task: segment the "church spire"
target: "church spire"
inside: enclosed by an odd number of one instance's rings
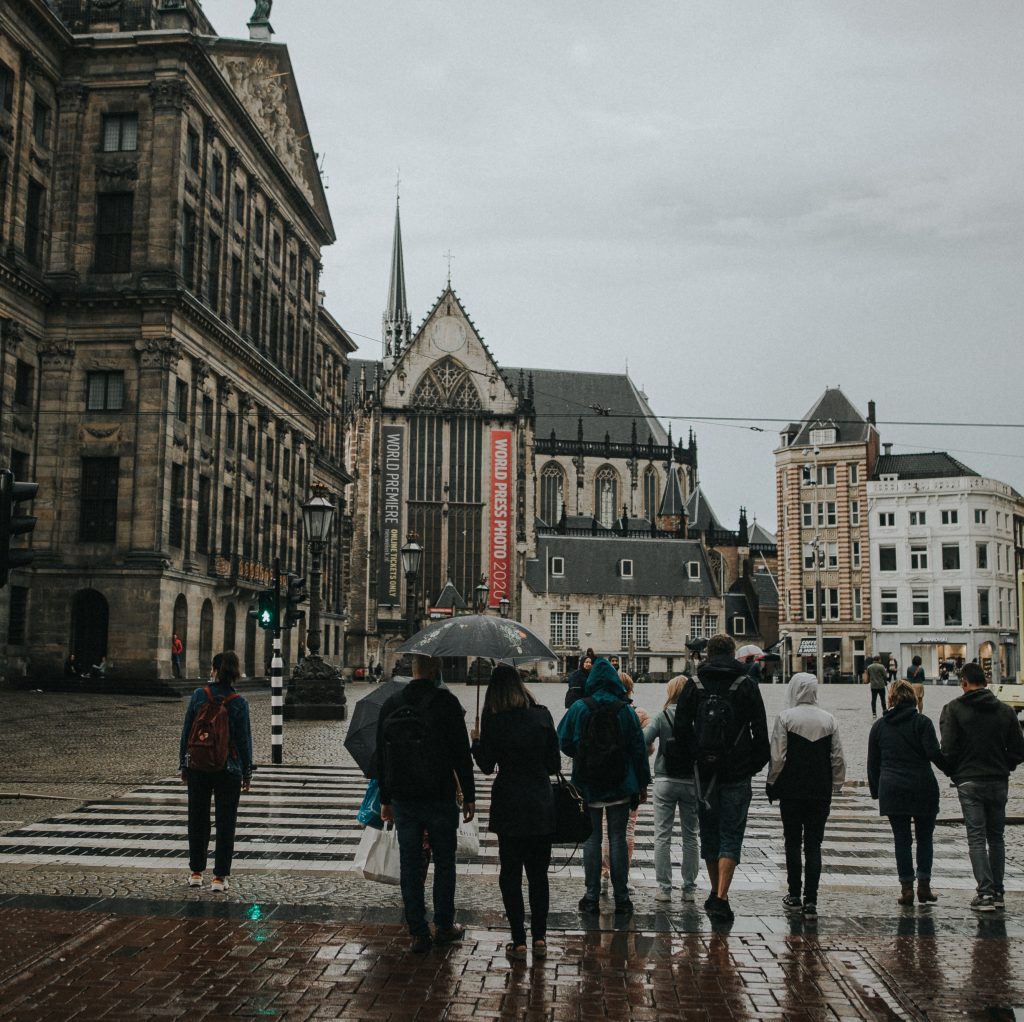
[[[396,207],[390,279],[387,306],[383,318],[383,331],[384,365],[385,371],[389,371],[395,364],[411,337],[411,318],[407,305],[401,232],[399,198],[396,194]]]

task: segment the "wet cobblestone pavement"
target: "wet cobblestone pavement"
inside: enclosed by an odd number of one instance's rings
[[[633,877],[637,914],[618,928],[611,913],[583,921],[574,908],[581,891],[578,858],[552,873],[551,953],[546,960],[513,966],[504,957],[505,929],[491,841],[476,862],[460,864],[457,904],[469,931],[464,944],[417,957],[408,953],[397,889],[368,883],[350,871],[351,817],[362,786],[342,748],[343,726],[313,723],[288,726],[285,771],[258,772],[250,810],[249,858],[239,863],[227,897],[184,887],[182,792],[172,781],[183,701],[4,692],[7,727],[0,737],[0,793],[59,796],[0,800],[0,1017],[18,1019],[173,1018],[544,1019],[1024,1019],[1024,855],[1017,827],[1008,831],[1009,889],[1006,914],[978,919],[969,909],[970,876],[962,825],[942,827],[937,835],[936,907],[897,908],[887,827],[861,786],[869,725],[862,688],[836,687],[821,700],[839,716],[852,782],[834,809],[817,923],[787,919],[781,911],[780,831],[775,810],[755,800],[747,853],[734,890],[735,925],[717,932],[697,908],[677,901],[666,912],[653,898],[650,822],[641,817]],[[312,850],[322,840],[335,850],[326,864],[310,851],[279,859],[282,845],[262,845],[280,813],[301,813],[302,834],[286,838]],[[258,758],[266,759],[269,716],[261,693],[251,695]],[[956,690],[928,690],[928,710],[933,719]],[[562,687],[540,685],[538,692],[558,716]],[[661,686],[641,689],[639,701],[652,711],[661,703]],[[1011,813],[1024,809],[1024,776],[1014,778]],[[782,706],[782,688],[764,687],[770,716]],[[943,817],[958,818],[954,793],[944,790]],[[456,687],[472,716],[474,691]]]

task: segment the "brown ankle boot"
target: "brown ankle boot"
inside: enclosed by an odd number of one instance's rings
[[[905,906],[914,904],[914,889],[913,884],[901,884],[902,891],[901,895],[898,899],[898,904]]]
[[[930,880],[919,880],[917,886],[917,898],[919,903],[923,904],[937,902],[937,895],[932,892],[930,885]]]

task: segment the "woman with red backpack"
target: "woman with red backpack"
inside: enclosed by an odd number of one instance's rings
[[[181,779],[188,787],[189,887],[201,887],[207,863],[211,826],[211,797],[215,805],[216,839],[212,892],[226,892],[229,885],[238,807],[241,793],[249,790],[253,769],[253,743],[247,702],[233,687],[240,675],[240,664],[236,653],[229,651],[214,656],[211,683],[193,692],[183,723],[179,753]]]

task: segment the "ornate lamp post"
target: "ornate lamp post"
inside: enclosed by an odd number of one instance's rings
[[[416,583],[422,558],[423,549],[417,541],[414,534],[410,534],[405,545],[400,550],[406,581],[406,637],[410,638],[415,632],[415,603]]]
[[[346,699],[340,673],[320,658],[321,636],[320,614],[321,604],[321,558],[328,542],[335,509],[322,487],[315,487],[312,497],[302,506],[304,532],[311,559],[309,578],[310,604],[308,625],[306,634],[307,656],[293,671],[285,706],[285,717],[292,719],[346,719]]]
[[[502,619],[507,619],[510,612],[510,602],[508,598],[504,596],[502,596],[499,601],[499,613]]]
[[[482,576],[480,582],[475,588],[475,606],[476,612],[481,614],[486,613],[489,593],[490,591],[485,576]]]

